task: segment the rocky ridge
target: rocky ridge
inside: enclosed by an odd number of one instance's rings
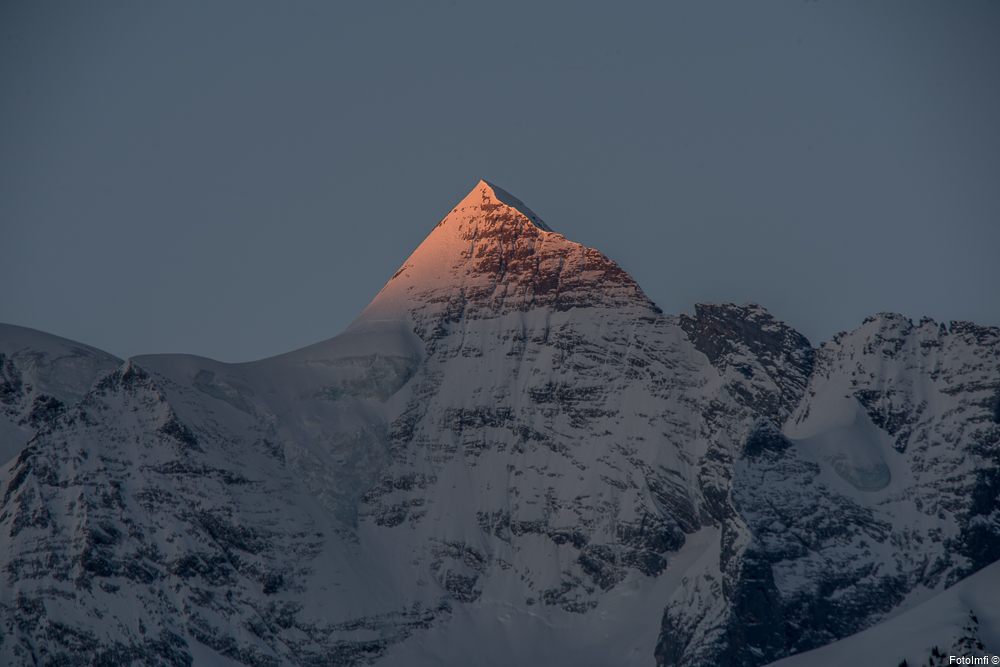
[[[0,459],[5,461],[17,455],[27,440],[42,426],[82,399],[98,377],[114,370],[122,364],[122,360],[94,348],[55,336],[12,325],[0,324],[0,411]]]

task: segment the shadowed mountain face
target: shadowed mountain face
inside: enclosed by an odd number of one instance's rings
[[[724,373],[730,366],[751,382],[754,378],[754,368],[745,364],[746,359],[756,359],[763,368],[769,380],[778,387],[778,393],[743,388],[741,383],[730,385],[733,395],[760,413],[781,421],[797,404],[814,367],[815,352],[806,338],[772,316],[759,306],[751,303],[740,306],[709,304],[695,304],[695,317],[680,315],[679,323],[699,352],[705,354],[711,364]]]
[[[352,325],[338,337],[271,359],[235,365],[180,354],[140,357],[80,380],[88,385],[50,411],[29,412],[23,377],[4,367],[10,458],[0,474],[0,535],[4,564],[0,609],[4,664],[142,664],[359,665],[519,664],[760,665],[856,633],[1000,558],[999,461],[1000,330],[963,323],[918,323],[883,314],[817,348],[755,304],[698,305],[694,316],[665,316],[614,262],[553,232],[512,195],[482,181],[431,233]],[[30,434],[17,424],[36,413]]]

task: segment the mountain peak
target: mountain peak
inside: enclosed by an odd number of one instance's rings
[[[499,203],[515,210],[531,221],[535,226],[544,231],[551,232],[553,231],[529,208],[520,200],[501,188],[485,180],[481,180],[477,185],[462,202],[460,206],[470,199],[474,201],[477,194],[481,197],[480,206],[491,206],[490,201],[494,200]]]
[[[352,329],[364,323],[424,319],[432,313],[447,312],[449,319],[468,317],[480,318],[543,307],[565,310],[575,307],[637,305],[659,312],[627,273],[600,252],[569,241],[553,231],[519,199],[488,181],[481,181],[435,227],[354,323]]]

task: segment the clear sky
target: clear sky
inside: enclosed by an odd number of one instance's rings
[[[873,2],[435,2],[9,2],[0,3],[0,320],[72,338],[120,355],[181,351],[236,362],[280,353],[336,335],[357,315],[440,219],[482,178],[515,194],[565,237],[598,249],[623,266],[667,313],[692,312],[694,302],[757,301],[817,344],[879,311],[1000,325],[1000,6],[996,0]]]

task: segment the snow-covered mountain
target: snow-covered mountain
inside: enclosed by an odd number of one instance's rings
[[[698,305],[694,316],[663,315],[628,274],[601,253],[564,239],[509,193],[482,181],[437,226],[352,325],[333,339],[271,359],[234,365],[186,355],[143,356],[123,363],[95,350],[15,327],[3,328],[6,465],[0,473],[4,580],[0,587],[0,656],[8,664],[92,664],[407,665],[474,664],[758,665],[829,644],[914,607],[1000,557],[1000,330],[956,322],[947,326],[882,313],[817,348],[755,304]],[[45,350],[51,360],[74,348],[88,362],[19,364],[16,350]],[[65,407],[31,414],[46,390]],[[69,382],[58,368],[83,368]]]

